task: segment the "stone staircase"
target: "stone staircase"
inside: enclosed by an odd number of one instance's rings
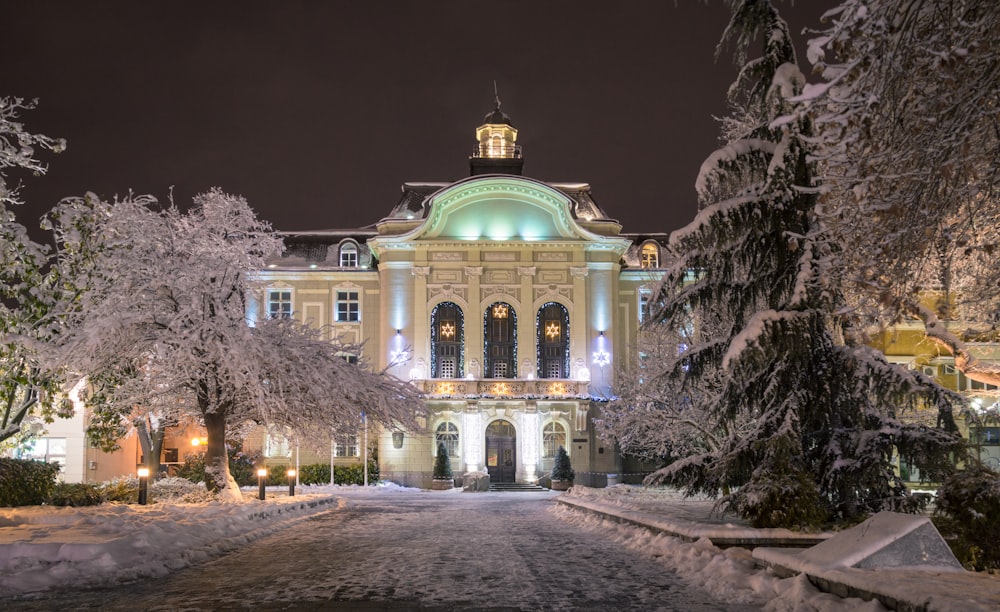
[[[548,490],[536,484],[514,483],[490,483],[490,492],[528,492],[545,491]]]

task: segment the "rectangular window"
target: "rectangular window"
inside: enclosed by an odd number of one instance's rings
[[[358,254],[356,248],[352,245],[346,245],[341,249],[340,256],[340,267],[358,267]]]
[[[638,314],[639,322],[642,323],[646,322],[650,316],[650,306],[652,298],[652,293],[650,289],[639,289],[639,310]]]
[[[455,378],[455,358],[446,358],[441,360],[440,371],[440,378]]]
[[[335,446],[335,457],[359,457],[359,450],[358,439],[356,435],[345,435],[343,436],[337,436]]]
[[[980,428],[970,428],[970,443],[991,446],[996,446],[1000,445],[1000,427],[984,427]]]
[[[291,290],[286,289],[274,290],[268,290],[268,303],[267,305],[269,318],[290,318],[292,313],[292,303]]]
[[[358,291],[337,291],[336,308],[337,322],[360,322],[359,295]]]

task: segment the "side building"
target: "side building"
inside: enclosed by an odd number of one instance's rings
[[[287,252],[260,272],[261,289],[251,302],[251,317],[290,316],[326,329],[344,343],[362,344],[367,360],[418,387],[425,395],[427,417],[424,432],[379,431],[378,456],[381,478],[412,486],[429,487],[438,443],[444,443],[456,473],[488,470],[493,482],[534,482],[550,470],[558,447],[564,446],[581,478],[629,470],[620,455],[594,435],[593,420],[612,393],[616,368],[627,361],[651,288],[661,277],[664,234],[629,235],[595,203],[587,183],[549,183],[525,177],[516,129],[498,105],[476,130],[478,144],[470,160],[470,176],[460,181],[404,183],[400,202],[372,227],[285,233]]]

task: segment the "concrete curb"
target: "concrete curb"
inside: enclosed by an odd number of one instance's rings
[[[678,537],[687,541],[696,541],[705,537],[714,545],[720,548],[739,547],[751,549],[760,546],[792,548],[804,548],[812,546],[830,537],[830,533],[812,534],[804,534],[785,529],[756,529],[754,538],[745,535],[749,528],[740,526],[710,525],[677,519],[669,519],[649,513],[596,504],[561,495],[556,501],[566,506],[586,511],[613,521],[640,526],[656,532]]]

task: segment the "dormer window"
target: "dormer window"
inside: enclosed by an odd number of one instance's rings
[[[340,267],[349,267],[353,268],[358,266],[358,249],[357,245],[351,242],[347,242],[342,245],[340,249],[339,264]]]
[[[642,246],[641,253],[641,267],[645,269],[652,269],[659,268],[659,249],[655,243],[647,243]]]

